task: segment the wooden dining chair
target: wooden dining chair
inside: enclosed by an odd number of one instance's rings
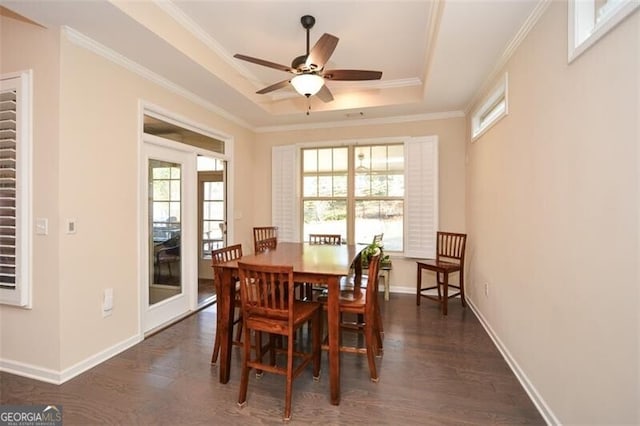
[[[254,252],[257,253],[262,252],[258,249],[260,249],[259,243],[263,241],[268,240],[273,241],[274,238],[277,243],[278,233],[278,226],[266,226],[264,227],[253,227],[254,245]]]
[[[334,245],[340,245],[342,241],[341,234],[309,234],[309,243],[315,245],[319,244]]]
[[[362,271],[361,252],[354,261],[355,275],[352,288],[343,288],[339,297],[340,326],[341,332],[355,331],[364,334],[364,346],[349,346],[345,344],[346,340],[341,337],[340,351],[367,355],[371,381],[378,382],[379,379],[374,357],[382,355],[383,344],[382,339],[383,334],[382,327],[382,320],[378,300],[378,272],[383,251],[379,250],[368,259],[368,271],[369,281],[365,289],[361,284],[363,276]],[[317,299],[323,304],[324,310],[327,310],[328,296],[322,296]],[[353,322],[345,322],[343,314],[351,314],[357,319]],[[326,339],[321,348],[328,351],[328,345]]]
[[[459,296],[463,307],[466,306],[464,290],[464,262],[465,258],[466,234],[446,232],[437,232],[436,251],[436,259],[432,259],[417,261],[417,283],[416,304],[420,305],[422,297],[436,301],[441,305],[443,315],[447,315],[448,307],[448,299]],[[422,280],[423,270],[435,271],[436,281],[434,286],[422,287]],[[449,283],[449,275],[456,272],[459,272],[459,280],[457,285]],[[449,294],[449,286],[458,290],[453,294]],[[437,296],[426,292],[437,289]]]
[[[218,264],[242,258],[243,254],[241,244],[237,244],[218,249],[212,251],[212,265],[214,268],[214,279],[217,296],[224,290],[221,287],[221,279],[215,268]],[[236,336],[233,344],[238,345],[242,345],[242,318],[240,312],[240,294],[238,282],[238,278],[236,275],[234,282],[236,286],[235,299],[235,307],[238,312],[234,319],[233,324],[236,328]],[[217,321],[213,352],[212,354],[211,363],[215,364],[219,355],[220,349],[220,337],[218,332],[222,319],[220,310],[217,308]]]
[[[320,371],[322,326],[321,315],[322,309],[319,303],[294,300],[293,266],[259,265],[238,262],[240,281],[241,302],[244,327],[244,345],[240,389],[238,403],[241,408],[246,404],[249,372],[252,367],[259,372],[270,372],[286,376],[284,420],[290,420],[293,381],[309,363],[313,363],[313,380],[318,380]],[[277,366],[273,335],[286,337],[286,366]],[[305,352],[303,339],[294,339],[297,330],[311,320],[312,345],[311,351]],[[270,360],[264,363],[261,336],[262,331],[270,334]],[[252,336],[255,342],[252,346]],[[299,361],[294,363],[294,358]]]
[[[342,241],[342,238],[340,234],[309,234],[309,244],[314,245],[341,245]],[[301,288],[302,293],[300,297],[303,299],[314,300],[314,292],[317,293],[322,292],[326,290],[326,285],[316,285],[315,287],[310,283],[305,283]]]
[[[255,245],[255,252],[256,254],[261,253],[268,250],[275,250],[277,247],[277,238],[275,237],[270,237],[272,238],[267,238],[256,242]]]

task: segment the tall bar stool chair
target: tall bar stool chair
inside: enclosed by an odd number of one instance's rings
[[[260,265],[238,262],[244,331],[242,370],[238,403],[241,408],[246,404],[250,368],[254,368],[259,372],[275,373],[286,376],[286,383],[284,417],[285,422],[291,418],[291,405],[293,385],[293,379],[299,375],[309,363],[313,362],[313,378],[317,381],[319,377],[321,356],[322,323],[321,318],[322,309],[320,303],[294,300],[293,266]],[[275,353],[274,336],[286,337],[287,344],[286,353],[286,366],[277,365]],[[297,330],[311,321],[312,346],[310,351],[304,352],[305,345],[294,337]],[[260,333],[270,333],[269,362],[262,361],[264,353]]]
[[[378,271],[382,253],[380,249],[368,259],[368,280],[366,289],[362,288],[361,283],[363,278],[362,271],[361,252],[354,261],[355,265],[355,274],[354,285],[352,289],[341,290],[339,302],[339,310],[341,315],[340,322],[341,333],[345,331],[355,331],[364,335],[364,346],[358,342],[350,346],[345,343],[346,339],[341,338],[340,352],[344,352],[367,355],[371,381],[375,382],[379,381],[375,360],[376,356],[382,355],[382,320],[378,300]],[[351,314],[358,319],[354,322],[347,322],[343,320],[343,314]],[[327,296],[321,296],[318,300],[322,303],[325,310],[327,309]],[[328,350],[328,345],[326,340],[323,345],[323,349]]]
[[[273,243],[277,244],[278,232],[278,226],[267,226],[263,227],[253,227],[254,245],[254,253],[259,253],[270,247]],[[265,240],[268,243],[264,243]]]
[[[212,251],[212,265],[215,271],[215,265],[229,261],[241,259],[243,255],[241,244],[237,244],[218,249]],[[242,345],[241,337],[242,335],[242,318],[240,314],[240,295],[238,281],[238,277],[234,277],[234,283],[236,286],[234,307],[238,311],[232,324],[237,327],[236,332],[236,337],[233,342],[234,345]],[[221,323],[220,310],[217,308],[217,324],[211,363],[215,364],[219,355],[221,345],[218,330]],[[219,274],[216,273],[214,277],[216,291],[216,295],[220,295],[222,291]]]
[[[436,253],[436,260],[432,259],[417,261],[417,283],[416,304],[420,306],[421,298],[425,298],[436,301],[441,305],[443,315],[447,315],[448,307],[448,299],[458,296],[460,296],[463,308],[466,306],[464,291],[464,262],[465,258],[466,234],[445,232],[437,232]],[[423,270],[428,270],[436,273],[436,281],[435,286],[422,287],[422,275]],[[449,275],[456,272],[459,272],[459,280],[457,285],[449,283]],[[426,293],[437,288],[437,296]],[[449,295],[449,287],[452,287],[458,291]]]

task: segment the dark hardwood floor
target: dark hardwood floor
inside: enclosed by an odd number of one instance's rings
[[[419,308],[415,304],[415,296],[392,294],[390,302],[383,302],[385,336],[383,357],[378,359],[380,382],[370,382],[366,357],[342,353],[342,398],[340,406],[331,406],[329,400],[327,355],[323,354],[321,382],[313,382],[310,366],[294,383],[292,424],[345,424],[434,425],[545,424],[542,418],[470,309],[463,309],[456,300],[450,304],[448,317],[442,317],[435,304],[424,302]],[[227,385],[219,384],[217,367],[209,364],[215,325],[215,309],[214,305],[149,338],[132,348],[60,386],[53,385],[0,372],[0,404],[62,404],[65,425],[197,425],[204,424],[227,425],[282,424],[285,378],[267,373],[259,380],[252,374],[249,382],[248,405],[241,410],[236,404],[239,384],[240,347],[234,347],[231,380]]]

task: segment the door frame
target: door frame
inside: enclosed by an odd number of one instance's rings
[[[145,170],[144,177],[144,187],[141,187],[141,201],[144,200],[145,204],[140,206],[141,218],[146,225],[141,230],[141,246],[142,262],[145,266],[141,271],[143,285],[141,289],[142,324],[144,332],[148,332],[166,324],[193,310],[194,275],[198,265],[194,262],[195,257],[193,252],[195,247],[194,241],[197,237],[195,226],[197,222],[194,218],[194,212],[197,208],[197,194],[194,190],[196,177],[195,166],[195,156],[186,151],[177,149],[173,144],[168,144],[164,139],[144,134],[143,141],[142,161]],[[150,244],[149,225],[148,178],[149,163],[151,159],[174,162],[181,165],[181,213],[180,217],[181,227],[180,264],[181,289],[180,293],[151,305],[149,303],[151,249]]]
[[[144,292],[148,292],[148,284],[147,241],[148,218],[144,214],[148,201],[145,196],[147,181],[147,163],[144,153],[145,143],[150,143],[174,150],[188,153],[193,156],[194,165],[192,170],[195,182],[193,186],[194,196],[197,202],[197,173],[195,163],[195,158],[198,154],[219,159],[226,161],[226,197],[227,241],[235,241],[234,206],[234,166],[233,162],[235,141],[233,137],[220,131],[216,131],[187,119],[163,108],[143,100],[139,100],[138,145],[138,238],[138,333],[142,339],[149,333],[144,331],[144,317],[148,300],[148,293],[145,297]],[[152,135],[144,133],[144,118],[145,114],[154,117],[175,125],[224,142],[224,153],[216,152]],[[197,271],[199,256],[199,250],[194,250],[195,255],[190,260],[194,267],[193,276],[193,290],[189,296],[189,308],[184,314],[169,320],[159,328],[171,324],[188,315],[197,308]],[[195,213],[196,224],[193,232],[197,232],[197,206]]]

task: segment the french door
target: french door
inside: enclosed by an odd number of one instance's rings
[[[161,144],[157,143],[161,138],[145,135],[143,147],[143,169],[145,183],[142,198],[142,227],[144,236],[142,244],[142,259],[145,266],[142,270],[142,331],[147,332],[168,323],[195,308],[195,292],[197,288],[197,243],[198,215],[196,205],[197,199],[196,158],[194,153],[171,148],[171,144]]]

